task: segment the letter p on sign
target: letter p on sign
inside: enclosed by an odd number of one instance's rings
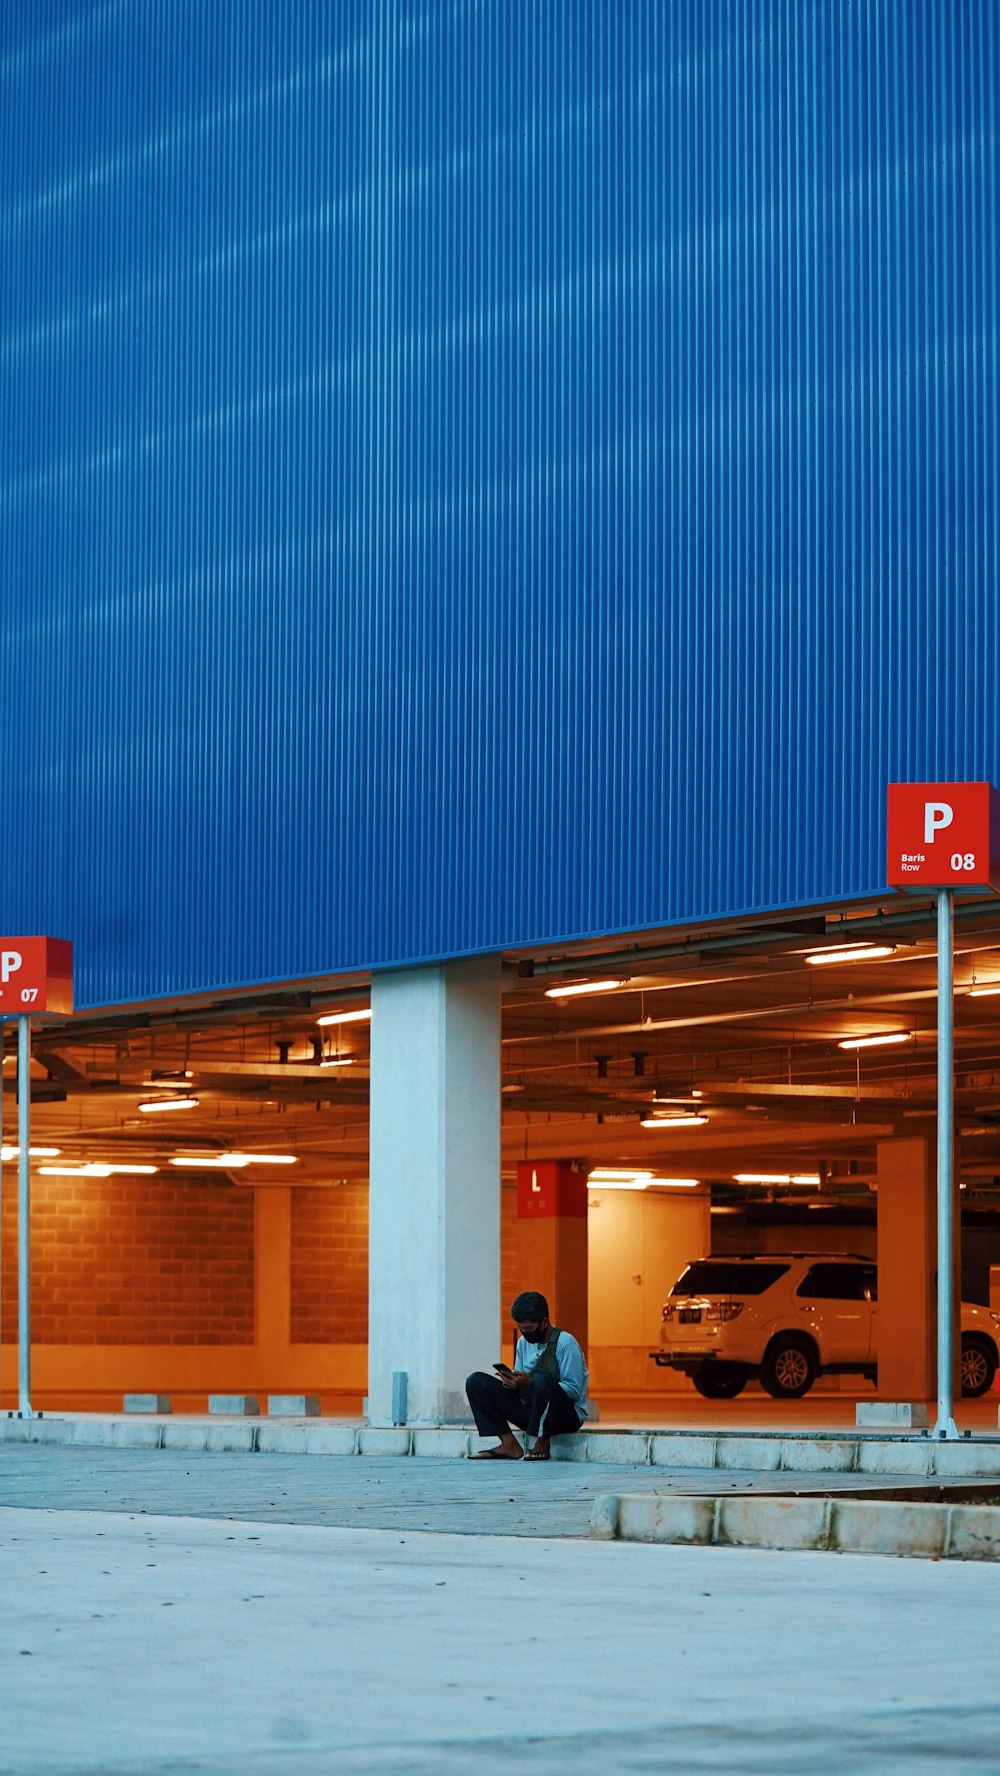
[[[933,844],[936,833],[951,826],[954,818],[954,808],[948,804],[943,802],[925,802],[924,807],[924,844]]]
[[[15,972],[19,971],[22,965],[22,956],[20,952],[15,950],[3,950],[0,954],[0,982],[7,983]]]

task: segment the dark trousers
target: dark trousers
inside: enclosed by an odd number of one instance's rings
[[[531,1377],[528,1391],[520,1393],[504,1385],[497,1376],[479,1372],[469,1375],[466,1385],[467,1396],[480,1436],[505,1436],[513,1425],[534,1437],[555,1435],[578,1431],[581,1422],[573,1402],[553,1377],[536,1371]]]

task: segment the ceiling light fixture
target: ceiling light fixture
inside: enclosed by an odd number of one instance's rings
[[[615,1180],[608,1179],[596,1180],[592,1177],[588,1181],[588,1188],[597,1191],[636,1191],[649,1189],[652,1179],[638,1175],[630,1179],[623,1178]]]
[[[61,1149],[53,1147],[38,1147],[30,1146],[29,1151],[29,1157],[43,1157],[50,1158],[60,1156]],[[18,1145],[5,1145],[0,1148],[0,1161],[7,1162],[17,1158],[21,1152]]]
[[[198,1108],[199,1100],[196,1096],[183,1097],[161,1098],[139,1102],[138,1110],[143,1113],[156,1113],[165,1111]]]
[[[625,981],[616,978],[570,984],[546,989],[545,996],[555,999],[586,995],[619,989],[627,985]]]
[[[597,1167],[589,1173],[588,1182],[613,1183],[619,1181],[632,1181],[636,1179],[650,1179],[653,1175],[650,1171],[644,1170]]]
[[[871,1036],[843,1039],[839,1041],[838,1046],[845,1050],[855,1050],[864,1048],[902,1044],[912,1042],[914,1038],[914,1032],[888,1032]]]
[[[331,1055],[323,1058],[320,1063],[321,1068],[329,1068],[347,1066],[355,1064],[356,1060],[355,1056]]]
[[[110,1176],[110,1167],[93,1164],[87,1164],[80,1166],[42,1166],[38,1168],[40,1174],[51,1176],[80,1177]]]
[[[995,983],[982,986],[973,986],[967,989],[967,996],[973,997],[990,996],[995,996],[1000,995],[1000,983]]]
[[[818,1173],[808,1174],[734,1174],[734,1181],[743,1184],[774,1185],[799,1185],[813,1187],[819,1186],[821,1179]]]
[[[830,949],[809,954],[804,958],[807,963],[813,966],[879,959],[893,955],[896,949],[894,945],[861,944],[847,948]]]
[[[659,1129],[700,1126],[706,1124],[709,1120],[706,1114],[652,1116],[641,1120],[641,1126],[645,1129]]]
[[[372,1009],[369,1007],[325,1014],[317,1019],[317,1023],[320,1027],[345,1023],[367,1021],[372,1018]]]
[[[219,1156],[221,1162],[240,1165],[259,1164],[275,1164],[286,1165],[298,1163],[298,1155],[284,1154],[254,1154],[236,1151],[228,1151]]]
[[[194,1155],[192,1156],[175,1156],[168,1161],[172,1166],[182,1169],[242,1169],[249,1162],[241,1156],[213,1155]]]
[[[99,1162],[87,1162],[78,1166],[39,1166],[39,1173],[46,1175],[81,1177],[107,1177],[114,1174],[137,1175],[155,1175],[158,1170],[157,1166],[144,1164],[122,1164]]]

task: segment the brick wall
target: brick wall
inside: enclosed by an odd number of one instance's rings
[[[368,1335],[368,1187],[363,1184],[347,1184],[325,1189],[301,1189],[292,1191],[291,1250],[291,1339],[293,1343],[366,1343]]]
[[[33,1344],[251,1344],[254,1336],[254,1209],[252,1192],[222,1185],[125,1178],[93,1179],[33,1177],[31,1223],[31,1312]],[[12,1167],[3,1168],[2,1335],[5,1345],[17,1340],[17,1180]]]
[[[254,1337],[254,1193],[220,1184],[128,1179],[51,1179],[35,1176],[32,1183],[32,1342],[61,1345],[215,1345],[251,1343]],[[368,1335],[368,1188],[363,1184],[291,1191],[291,1342],[364,1344]],[[2,1339],[10,1347],[17,1337],[17,1182],[13,1167],[3,1168]],[[500,1331],[505,1352],[510,1344],[509,1304],[524,1282],[517,1269],[516,1192],[502,1190],[502,1286]]]

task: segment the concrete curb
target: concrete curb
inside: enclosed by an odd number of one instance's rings
[[[950,1479],[1000,1478],[1000,1436],[966,1438],[946,1443],[918,1433],[888,1434],[801,1433],[786,1438],[762,1433],[668,1432],[586,1427],[576,1434],[552,1439],[554,1460],[623,1463],[675,1470],[748,1470],[765,1473],[852,1473]],[[345,1421],[315,1419],[133,1417],[82,1415],[71,1417],[0,1417],[0,1443],[45,1443],[87,1447],[154,1448],[316,1455],[414,1456],[462,1459],[482,1446],[475,1432],[467,1426],[373,1427]]]
[[[806,1550],[947,1559],[1000,1561],[1000,1506],[864,1500],[855,1498],[697,1497],[678,1495],[603,1495],[594,1502],[590,1533],[592,1538],[678,1545],[706,1545],[781,1550]]]

